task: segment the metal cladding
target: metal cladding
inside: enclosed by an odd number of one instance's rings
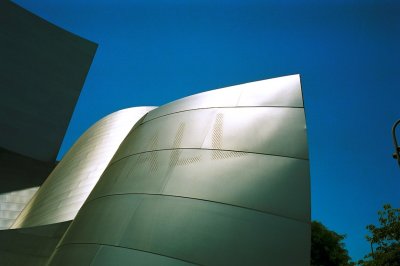
[[[11,228],[19,228],[37,226],[62,222],[74,219],[77,213],[90,193],[123,140],[132,128],[146,113],[155,107],[136,107],[122,110],[107,116],[99,121],[84,133],[63,158],[18,217]]]
[[[310,265],[310,179],[304,110],[299,75],[284,77],[250,83],[202,93],[181,99],[156,109],[152,107],[131,108],[114,113],[99,121],[80,138],[52,172],[18,217],[12,227],[18,230],[0,230],[0,264],[11,265],[104,265]],[[0,174],[14,181],[1,183],[0,207],[0,223],[9,225],[35,190],[28,188],[38,186],[53,168],[56,155],[95,52],[97,45],[52,25],[9,1],[0,1],[0,50],[2,61],[0,67]]]
[[[9,266],[40,266],[45,265],[57,245],[67,229],[71,221],[67,222],[59,223],[49,225],[11,230],[4,230],[0,232],[0,265]]]
[[[13,152],[44,162],[55,162],[60,146],[96,50],[97,44],[84,39],[52,24],[11,2],[2,0],[0,4],[0,140],[0,147]]]
[[[69,122],[96,50],[97,44],[82,38],[54,25],[9,1],[3,0],[0,4],[0,229],[8,229],[42,183],[54,168],[56,164],[56,158]]]
[[[121,145],[50,259],[49,265],[104,265],[108,263],[116,265],[126,264],[149,265],[309,265],[310,247],[310,188],[309,167],[304,110],[299,75],[285,77],[249,83],[207,92],[184,98],[150,111],[130,132]]]
[[[33,196],[37,191],[40,187],[34,187],[26,189],[0,194],[0,230],[9,229],[16,219]]]

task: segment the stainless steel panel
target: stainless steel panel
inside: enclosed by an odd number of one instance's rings
[[[0,230],[4,229],[8,229],[13,224],[24,208],[28,203],[39,188],[40,187],[35,187],[12,192],[0,194]]]
[[[81,265],[84,266],[88,265],[105,266],[113,265],[114,266],[122,266],[124,265],[129,266],[133,265],[148,266],[159,265],[168,266],[193,265],[193,264],[172,258],[167,257],[156,254],[146,252],[132,249],[101,245],[92,243],[94,244],[72,244],[62,247],[61,252],[58,252],[52,259],[53,263],[60,266],[64,265],[68,266],[72,265],[77,266]]]
[[[60,28],[33,14],[10,1],[0,1],[0,59],[0,147],[43,162],[55,162],[61,144],[93,58],[98,45]]]
[[[155,107],[140,107],[136,108],[130,108],[116,112],[100,120],[83,134],[53,171],[42,186],[17,219],[11,228],[17,228],[35,226],[71,220],[72,221],[103,172],[118,148],[120,144],[137,121],[141,119],[146,113]]]
[[[157,194],[170,195],[202,199],[240,206],[308,222],[310,218],[310,199],[309,164],[306,160],[239,152],[200,150],[167,150],[146,153],[127,157],[109,166],[89,197],[89,201],[106,195],[136,193]]]
[[[205,92],[186,97],[172,102],[156,109],[149,113],[144,120],[145,122],[155,118],[173,113],[196,109],[222,107],[253,106],[276,106],[299,107],[303,107],[303,103],[299,75],[287,76],[248,83]]]
[[[167,257],[152,253],[145,252],[126,248],[122,248],[110,246],[102,246],[92,262],[92,265],[101,266],[116,265],[132,265],[132,261],[133,262],[138,265],[145,266],[163,265],[164,266],[184,266],[193,265],[193,264],[172,258]]]
[[[94,243],[118,246],[145,251],[180,259],[197,264],[208,265],[309,265],[306,254],[310,251],[309,238],[309,224],[246,209],[207,201],[157,195],[139,195],[132,194],[106,197],[94,200],[86,205],[72,225],[58,248],[61,251],[71,243]]]
[[[54,265],[75,254],[67,250],[74,246],[88,243],[114,247],[105,257],[111,259],[119,254],[121,250],[130,249],[159,255],[195,264],[214,265],[309,265],[310,247],[310,206],[309,171],[304,113],[298,76],[289,76],[278,80],[271,90],[262,91],[263,86],[248,84],[198,95],[174,102],[150,113],[136,125],[125,139],[86,202],[79,212],[55,253],[50,265]],[[100,248],[93,257],[92,264],[99,264],[96,258],[100,253]],[[133,265],[139,258],[131,257]]]
[[[49,175],[54,168],[55,168],[56,164],[51,162],[45,162],[33,159],[4,149],[0,147],[0,194],[11,193],[16,191],[20,191],[25,189],[34,187],[38,187],[43,184],[45,180]]]
[[[0,231],[0,265],[19,265],[40,266],[45,265],[47,261],[53,252],[57,244],[58,243],[71,222],[66,222],[64,223],[60,223],[43,226],[11,230],[4,230]]]
[[[61,249],[56,249],[57,253],[53,255],[50,259],[54,265],[61,266],[65,265],[65,266],[92,265],[91,263],[93,259],[96,255],[100,248],[100,245],[69,245],[64,247]],[[112,265],[114,264],[109,264]]]
[[[300,108],[262,107],[240,107],[236,108],[224,108],[196,110],[166,116],[144,123],[132,130],[115,156],[113,162],[129,155],[155,150],[170,149],[211,149],[241,151],[291,157],[304,159],[308,158],[304,110]]]

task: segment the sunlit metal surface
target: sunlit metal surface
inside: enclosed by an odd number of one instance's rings
[[[40,187],[33,187],[31,188],[5,193],[0,194],[0,230],[4,229],[8,229],[13,224],[24,208],[28,203],[39,188]]]
[[[17,228],[35,226],[72,220],[81,207],[115,153],[121,142],[132,128],[135,123],[155,107],[139,107],[137,108],[130,108],[116,112],[102,119],[85,132],[68,152],[50,175],[45,182],[14,223],[12,228]]]
[[[240,107],[236,108],[217,108],[194,110],[169,115],[145,122],[132,132],[114,158],[114,161],[128,156],[153,150],[172,149],[211,149],[240,151],[273,155],[304,159],[308,158],[306,138],[304,112],[302,108],[271,107]]]
[[[194,198],[233,205],[307,222],[310,216],[309,187],[309,161],[282,157],[230,151],[185,149],[186,150],[171,150],[157,151],[130,156],[109,166],[88,200],[110,195],[135,193],[142,194],[159,194]]]
[[[310,233],[308,224],[277,216],[246,209],[218,203],[177,197],[170,197],[158,195],[144,195],[126,194],[100,198],[87,204],[69,229],[62,241],[60,249],[76,243],[96,243],[107,246],[115,246],[154,253],[163,256],[201,265],[309,265],[305,252]]]
[[[119,254],[118,247],[136,254],[122,257],[120,263],[141,265],[148,262],[152,256],[175,260],[185,263],[208,265],[309,265],[310,243],[310,190],[309,169],[304,112],[299,75],[285,77],[240,85],[187,97],[149,112],[140,123],[134,127],[124,141],[53,255],[50,265],[67,265],[66,261],[76,254],[85,254],[85,263],[77,261],[78,266],[87,263],[100,264],[99,256],[114,258]],[[101,251],[101,247],[111,247],[105,256]],[[138,252],[147,256],[137,256]]]
[[[224,88],[201,93],[180,99],[160,107],[154,110],[148,114],[144,121],[147,121],[165,115],[173,113],[196,109],[206,108],[223,107],[254,106],[297,107],[303,107],[303,102],[302,98],[300,81],[298,75],[292,75],[282,78],[276,78],[258,81]],[[273,90],[268,89],[273,87]]]

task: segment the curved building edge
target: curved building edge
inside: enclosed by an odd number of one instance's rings
[[[281,265],[309,265],[310,249],[310,183],[305,120],[299,75],[274,79],[274,83],[258,82],[255,87],[247,84],[239,85],[233,89],[212,91],[179,100],[152,111],[132,129],[119,148],[114,157],[49,260],[50,265],[60,265],[78,253],[83,255],[78,265],[99,262],[98,257],[114,258],[120,263],[139,263],[143,261],[133,255],[117,257],[121,250],[131,250],[143,252],[154,258],[159,256],[176,259],[183,262],[204,265],[233,265],[256,264]],[[104,246],[113,246],[113,250],[102,251]]]
[[[97,122],[86,131],[74,144],[55,168],[18,217],[11,228],[19,228],[36,226],[73,220],[75,216],[102,174],[104,170],[114,155],[120,144],[135,124],[146,114],[156,107],[135,107],[118,111],[106,116]]]
[[[0,171],[1,178],[0,183],[0,229],[7,229],[15,220],[34,193],[56,165],[56,157],[71,118],[75,106],[97,49],[97,44],[76,35],[36,15],[11,1],[0,1],[0,55],[1,59],[0,70]]]

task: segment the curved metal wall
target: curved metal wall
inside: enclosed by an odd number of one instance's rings
[[[16,4],[11,1],[0,1],[0,229],[8,229],[12,224],[38,188],[44,182],[56,165],[56,158],[74,109],[97,48],[97,44],[69,32],[41,18]]]
[[[56,223],[74,219],[77,213],[90,193],[123,140],[135,124],[148,112],[155,107],[136,107],[122,110],[107,116],[99,121],[84,133],[63,158],[18,217],[11,228],[18,228],[35,226]]]
[[[309,167],[304,113],[299,76],[295,75],[256,82],[208,92],[181,99],[151,111],[127,136],[54,253],[50,265],[102,265],[107,260],[117,264],[131,264],[146,265],[163,264],[240,265],[309,265],[310,241],[310,190]]]
[[[0,265],[13,266],[27,265],[32,266],[44,266],[51,255],[70,224],[71,220],[67,222],[59,223],[41,226],[11,230],[4,230],[0,231]]]
[[[7,193],[0,194],[0,230],[7,229],[12,225],[25,207],[32,198],[39,188],[40,187],[31,187],[33,188],[24,189]]]

